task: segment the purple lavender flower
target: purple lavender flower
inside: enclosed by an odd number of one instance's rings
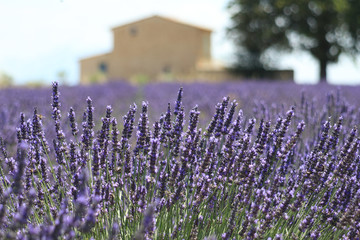
[[[86,117],[85,121],[83,123],[83,127],[82,142],[86,151],[89,151],[90,147],[91,149],[93,139],[94,137],[94,133],[93,129],[95,125],[94,123],[93,114],[94,108],[92,105],[92,101],[90,97],[88,97],[86,101],[87,101],[87,108],[85,114],[84,112],[84,117]]]
[[[14,180],[12,188],[13,193],[16,194],[20,194],[22,190],[23,186],[22,183],[22,179],[24,175],[24,172],[26,164],[26,158],[28,146],[26,143],[22,143],[18,146],[17,155],[17,159],[16,157],[17,165],[17,170],[14,176]]]
[[[58,90],[58,84],[57,82],[53,82],[52,85],[52,102],[53,114],[52,116],[55,121],[59,120],[59,112],[57,111],[61,105],[61,103],[59,101],[60,92]]]
[[[211,120],[211,122],[209,124],[207,128],[206,136],[210,137],[214,131],[217,124],[217,122],[219,118],[221,110],[221,106],[222,106],[219,102],[216,106],[216,112]]]
[[[167,139],[170,134],[172,126],[171,121],[171,107],[169,102],[168,105],[167,111],[164,117],[163,124],[160,137],[160,141],[161,143],[165,143]]]
[[[151,139],[151,150],[149,156],[150,154],[149,161],[149,167],[150,175],[154,178],[157,171],[156,164],[156,163],[158,159],[158,154],[159,140],[155,138],[156,139]]]
[[[218,115],[215,131],[215,136],[218,137],[221,135],[223,129],[224,121],[224,116],[226,112],[228,103],[229,101],[229,97],[224,97],[222,102],[221,105]]]
[[[172,155],[176,158],[179,154],[180,147],[182,139],[182,135],[184,124],[185,113],[183,108],[181,108],[178,112],[176,116],[176,119],[172,130],[171,133],[170,139],[171,139],[170,143],[172,151]]]
[[[179,112],[182,106],[182,100],[183,92],[183,88],[181,87],[178,92],[177,101],[176,100],[174,110],[174,114],[176,117]]]
[[[238,104],[235,100],[231,103],[231,105],[230,110],[229,110],[224,122],[222,132],[224,134],[228,134],[230,129],[231,128],[229,128],[233,117],[235,113],[235,110]]]
[[[140,115],[139,124],[138,122],[137,138],[136,147],[135,145],[134,154],[136,155],[140,154],[140,151],[144,151],[145,156],[148,150],[148,140],[149,134],[148,123],[148,118],[147,114],[148,108],[148,104],[147,102],[143,102],[142,105],[142,112]]]
[[[71,107],[69,112],[68,115],[69,120],[70,124],[71,131],[73,136],[76,137],[78,132],[80,131],[78,130],[76,121],[75,112],[73,108]]]
[[[112,171],[117,168],[118,155],[120,151],[120,146],[118,138],[119,132],[117,128],[117,122],[115,118],[114,117],[111,121],[112,130],[111,133],[112,137],[111,144],[111,163],[109,166],[109,170]],[[121,163],[119,161],[119,167],[121,167]]]
[[[133,238],[135,240],[141,240],[145,239],[152,238],[153,233],[154,229],[154,221],[155,221],[154,217],[154,213],[155,209],[153,205],[149,205],[147,208],[143,218],[142,223],[140,227],[135,234]]]

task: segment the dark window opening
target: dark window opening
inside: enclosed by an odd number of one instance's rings
[[[134,26],[130,27],[130,30],[129,31],[131,36],[136,36],[138,32],[138,29]]]
[[[171,73],[171,66],[169,65],[165,65],[163,68],[163,73]]]
[[[105,62],[101,62],[99,65],[99,69],[102,73],[106,73],[108,69],[108,67],[106,63]]]

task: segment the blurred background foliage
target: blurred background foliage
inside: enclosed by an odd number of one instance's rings
[[[9,87],[13,85],[14,81],[13,77],[11,76],[6,73],[2,72],[0,72],[0,88],[4,88]]]
[[[237,63],[234,65],[233,70],[246,73],[252,77],[256,74],[262,74],[266,76],[266,70],[276,68],[276,59],[280,56],[278,52],[288,52],[292,50],[303,50],[311,54],[319,62],[319,77],[320,81],[326,81],[328,64],[335,63],[339,60],[339,56],[343,53],[348,54],[354,57],[360,52],[360,1],[356,0],[256,0],[231,0],[228,5],[232,23],[228,30],[229,35],[233,38],[238,50],[237,59]]]

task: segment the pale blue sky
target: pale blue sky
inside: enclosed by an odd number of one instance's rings
[[[14,77],[17,83],[36,80],[43,80],[49,82],[57,79],[57,72],[66,71],[69,81],[77,84],[79,77],[79,68],[78,59],[110,51],[112,47],[112,39],[111,28],[126,23],[156,14],[172,17],[188,23],[199,25],[213,29],[212,42],[212,53],[214,58],[228,64],[233,60],[233,44],[226,36],[226,27],[230,25],[229,16],[226,7],[228,0],[134,0],[130,1],[116,0],[0,0],[0,70]],[[281,66],[285,68],[293,68],[295,72],[295,81],[301,83],[315,83],[318,76],[318,69],[317,62],[306,53],[296,53],[282,58]],[[333,83],[360,83],[360,62],[344,56],[338,65],[328,67],[329,81]]]

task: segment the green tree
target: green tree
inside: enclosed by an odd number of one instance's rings
[[[62,70],[58,72],[57,75],[58,81],[59,81],[61,85],[68,85],[68,82],[67,75],[66,71]]]
[[[239,48],[240,55],[253,59],[248,63],[255,62],[252,66],[260,66],[265,69],[269,64],[265,56],[278,56],[279,50],[283,50],[300,49],[308,52],[319,62],[319,77],[321,81],[326,81],[328,64],[337,62],[341,53],[345,53],[355,56],[360,52],[360,0],[231,0],[228,5],[231,16],[232,24],[228,29],[236,44]],[[238,66],[245,66],[240,61]]]
[[[9,75],[5,73],[1,72],[0,73],[0,88],[4,88],[12,86],[14,82],[13,77],[12,77]]]

